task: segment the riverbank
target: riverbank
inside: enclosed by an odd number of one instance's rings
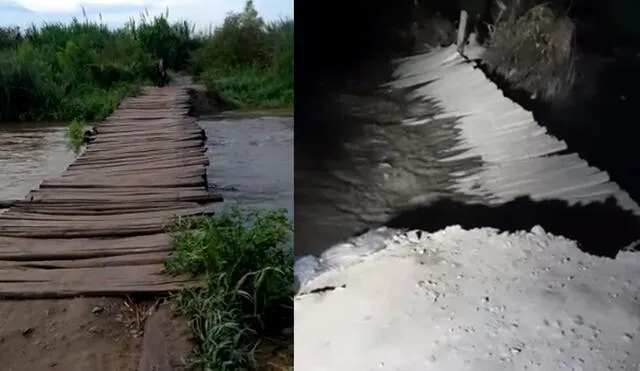
[[[193,78],[190,76],[182,76],[180,81],[191,85],[193,90],[190,90],[192,106],[192,114],[196,116],[215,116],[223,118],[255,118],[268,116],[273,117],[293,117],[293,105],[287,105],[270,108],[263,108],[251,106],[242,106],[235,102],[228,99],[215,87],[207,87],[197,84],[192,83]]]
[[[488,228],[465,230],[456,225],[437,232],[385,230],[373,231],[357,240],[349,240],[354,246],[349,250],[342,244],[325,253],[317,272],[307,268],[301,291],[295,300],[295,368],[305,370],[366,370],[379,368],[417,370],[545,370],[578,369],[587,371],[635,369],[639,366],[638,342],[640,321],[636,308],[638,304],[640,253],[622,252],[615,260],[582,253],[575,242],[547,233],[537,225],[529,231],[504,233]]]
[[[192,55],[191,64],[191,73],[196,77],[196,81],[206,87],[208,91],[217,93],[222,99],[243,110],[264,109],[290,109],[293,105],[293,64],[293,43],[294,23],[293,19],[283,19],[267,22],[261,18],[255,9],[252,1],[247,1],[242,12],[228,14],[224,25],[217,28]]]
[[[294,113],[292,105],[287,107],[273,108],[241,108],[221,113],[221,116],[232,118],[255,118],[268,116],[271,117],[293,117]]]

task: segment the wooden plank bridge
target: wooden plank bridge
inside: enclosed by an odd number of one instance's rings
[[[571,204],[585,204],[603,201],[610,197],[615,198],[621,208],[640,215],[640,206],[602,170],[592,166],[575,153],[567,153],[567,144],[548,133],[546,129],[536,122],[533,114],[504,96],[498,87],[486,77],[482,71],[459,54],[454,45],[398,60],[393,80],[385,88],[406,89],[409,100],[434,100],[442,114],[407,118],[405,125],[434,125],[443,119],[456,119],[456,128],[458,132],[458,144],[448,149],[440,161],[451,164],[467,162],[475,158],[482,164],[480,168],[454,173],[455,185],[449,190],[492,204],[502,204],[520,196],[528,196],[535,200],[552,199],[562,199]],[[476,55],[482,52],[480,47],[471,52]]]
[[[206,177],[205,133],[189,115],[189,96],[187,88],[177,86],[163,88],[145,87],[139,96],[126,99],[110,117],[96,126],[97,134],[78,159],[56,178],[43,181],[41,185],[0,215],[0,297],[54,297],[143,293],[159,293],[177,289],[189,284],[187,279],[163,274],[163,264],[171,250],[170,238],[165,229],[174,216],[190,216],[210,212],[209,202],[221,201],[221,197],[208,193]]]

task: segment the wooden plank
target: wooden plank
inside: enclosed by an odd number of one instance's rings
[[[74,164],[81,165],[98,163],[102,162],[107,163],[118,161],[135,161],[137,158],[143,161],[150,160],[157,157],[168,157],[175,156],[175,158],[182,158],[194,156],[203,155],[206,153],[206,148],[202,147],[195,147],[191,148],[183,148],[179,151],[171,148],[158,148],[147,151],[142,151],[136,152],[135,156],[132,156],[130,152],[124,152],[120,151],[106,155],[104,152],[94,152],[88,151],[78,158]]]
[[[137,253],[171,251],[171,237],[166,233],[121,238],[110,238],[100,239],[88,238],[66,239],[39,239],[6,237],[0,236],[0,260],[13,261],[68,259],[95,258]]]
[[[183,187],[188,187],[205,186],[206,182],[204,174],[199,175],[183,174],[177,171],[172,171],[161,174],[136,177],[128,175],[113,176],[102,178],[83,179],[79,177],[68,178],[56,180],[44,181],[39,187],[44,188],[101,188],[136,187],[162,187],[160,188],[174,187],[178,188]]]
[[[166,201],[208,203],[222,201],[222,196],[214,194],[198,194],[177,189],[174,194],[167,193],[146,195],[118,195],[106,193],[89,194],[85,193],[52,195],[45,198],[41,198],[34,196],[32,200],[16,201],[15,206],[31,206],[39,204],[43,204],[51,206],[61,204],[82,204],[87,209],[99,210],[104,207],[103,203],[111,203],[124,204],[145,202],[154,203]]]
[[[113,224],[109,226],[100,226],[96,228],[87,228],[87,226],[77,227],[70,227],[59,226],[58,228],[50,227],[46,230],[41,229],[37,230],[33,228],[8,227],[0,228],[0,235],[10,237],[16,237],[40,239],[86,238],[102,238],[125,237],[166,232],[167,227],[160,223],[149,223],[135,226],[125,223]]]
[[[168,169],[179,169],[186,168],[188,169],[194,166],[198,166],[197,170],[201,170],[208,163],[208,159],[202,155],[202,158],[196,159],[176,160],[160,161],[138,164],[123,164],[118,166],[112,165],[103,165],[92,168],[74,169],[69,169],[63,174],[63,178],[80,175],[88,173],[95,173],[110,174],[131,171],[144,171],[149,172]]]
[[[112,214],[108,216],[98,215],[54,215],[42,213],[32,213],[10,210],[0,215],[0,226],[5,225],[5,222],[10,223],[15,220],[32,221],[51,221],[74,222],[93,222],[107,220],[139,220],[161,218],[183,217],[187,216],[203,214],[210,214],[214,212],[211,207],[196,206],[188,208],[172,210],[166,210],[150,211],[138,213],[134,213]]]
[[[204,139],[202,133],[194,131],[192,132],[180,131],[176,130],[171,132],[167,131],[163,132],[150,132],[142,136],[122,135],[116,136],[115,134],[109,135],[97,136],[91,143],[96,146],[107,144],[116,144],[122,147],[129,144],[139,146],[145,146],[157,142],[171,142],[196,141]],[[141,144],[140,141],[144,141]]]
[[[97,215],[105,215],[124,214],[175,210],[187,207],[193,207],[199,205],[198,203],[176,203],[175,206],[152,207],[130,206],[132,204],[124,204],[125,206],[119,208],[115,207],[101,209],[99,206],[95,206],[91,204],[84,205],[80,204],[74,207],[69,207],[65,204],[57,204],[58,207],[48,207],[30,208],[14,207],[12,211],[52,215],[86,215],[90,216]]]
[[[70,169],[104,165],[132,164],[147,163],[155,161],[175,160],[194,159],[198,159],[206,156],[205,152],[199,149],[195,150],[173,151],[164,153],[160,152],[161,153],[144,153],[134,157],[130,156],[107,156],[87,155],[81,157],[82,161],[76,162],[69,167]]]
[[[163,264],[152,264],[133,267],[125,266],[61,269],[0,269],[0,297],[27,298],[51,298],[72,297],[84,295],[99,296],[126,295],[143,293],[148,294],[163,294],[198,285],[198,282],[188,277],[175,277],[165,274]]]
[[[85,201],[110,201],[116,198],[131,198],[131,196],[140,196],[140,199],[135,199],[131,200],[140,202],[159,197],[167,197],[166,200],[169,201],[174,197],[201,197],[209,195],[207,191],[193,187],[183,187],[168,189],[168,187],[130,187],[122,186],[118,188],[112,187],[100,187],[83,189],[73,188],[73,185],[68,188],[62,187],[51,189],[44,188],[30,193],[29,198],[30,202],[38,202],[50,200],[71,200],[75,199]],[[136,193],[136,189],[141,190]],[[159,191],[152,191],[155,189]]]
[[[190,179],[197,176],[204,177],[206,173],[203,162],[199,165],[185,164],[181,166],[179,164],[165,165],[157,165],[157,167],[148,167],[132,166],[114,170],[106,168],[102,171],[98,169],[89,169],[79,172],[73,171],[62,175],[57,179],[63,181],[74,180],[76,184],[85,183],[89,181],[95,184],[98,179],[102,179],[100,184],[118,185],[118,188],[127,187],[125,184],[120,184],[124,180],[131,180],[145,177],[155,179],[162,177],[172,177],[175,179],[165,179],[167,180]],[[47,182],[43,188],[47,188],[50,182]],[[80,188],[75,185],[68,188]],[[176,186],[170,185],[163,188]],[[177,184],[175,183],[164,183],[167,184]],[[182,187],[182,183],[178,183]],[[184,171],[179,170],[184,169]]]
[[[135,138],[139,138],[143,139],[148,137],[159,136],[173,136],[177,134],[181,136],[188,135],[204,136],[204,130],[200,128],[191,126],[192,127],[160,127],[146,130],[142,129],[131,131],[124,131],[120,130],[112,132],[108,132],[100,133],[99,139],[110,139]]]
[[[168,222],[177,217],[185,217],[203,215],[212,215],[213,211],[211,208],[201,207],[189,209],[165,211],[158,211],[145,213],[131,214],[122,214],[105,216],[69,215],[48,216],[45,214],[26,214],[14,212],[0,215],[0,232],[17,228],[45,228],[48,230],[58,228],[62,228],[66,229],[83,227],[92,229],[109,228],[119,225],[131,226],[152,225],[163,225]]]
[[[84,194],[92,197],[106,194],[111,195],[150,195],[167,194],[172,195],[177,192],[193,194],[207,194],[208,192],[201,187],[183,187],[179,188],[171,187],[156,187],[152,188],[130,187],[126,187],[100,189],[91,188],[80,190],[76,188],[58,188],[54,190],[44,189],[36,189],[30,192],[30,195],[44,197],[54,197],[66,193],[74,194],[75,195]]]
[[[115,161],[89,164],[82,164],[67,168],[69,169],[65,173],[91,170],[106,169],[111,171],[122,170],[129,168],[137,168],[144,169],[145,165],[148,168],[152,167],[159,169],[163,166],[170,168],[176,166],[186,166],[198,164],[205,167],[209,165],[209,159],[201,153],[200,154],[188,157],[181,158],[177,157],[158,157],[150,159],[145,158]]]
[[[167,129],[176,129],[195,128],[193,127],[201,128],[197,124],[196,118],[187,117],[185,118],[163,119],[155,120],[155,122],[147,121],[143,126],[138,123],[133,123],[125,120],[119,121],[113,121],[106,125],[101,125],[97,131],[99,135],[113,133],[135,132],[140,131],[140,128],[146,128],[150,126],[155,126]]]
[[[46,260],[40,261],[36,260],[24,261],[4,261],[0,260],[0,269],[29,269],[33,268],[40,269],[58,269],[81,268],[103,267],[122,266],[133,266],[155,264],[162,264],[170,255],[170,251],[167,250],[163,251],[141,252],[140,253],[128,252],[124,254],[107,257],[87,258],[78,258],[71,260]]]
[[[192,349],[192,345],[188,340],[188,331],[188,324],[184,321],[177,323],[169,305],[165,304],[157,307],[157,309],[146,319],[142,344],[138,367],[138,371],[175,371],[183,369],[182,364]],[[176,337],[183,340],[176,341]]]
[[[113,149],[94,148],[90,144],[80,158],[83,158],[92,154],[116,156],[123,155],[130,157],[150,153],[159,153],[176,152],[180,150],[194,150],[199,149],[204,152],[207,151],[203,147],[202,143],[194,142],[190,143],[182,142],[177,143],[167,143],[163,146],[157,146],[141,148],[140,146],[130,146],[123,148]]]

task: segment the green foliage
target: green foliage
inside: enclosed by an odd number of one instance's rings
[[[201,36],[202,47],[195,51],[192,58],[191,71],[194,75],[199,76],[204,85],[210,90],[219,91],[222,96],[245,107],[274,107],[291,106],[293,101],[293,19],[284,19],[273,22],[265,22],[258,14],[251,0],[248,0],[242,13],[230,13],[221,26],[216,28],[210,35]]]
[[[208,89],[244,107],[291,107],[293,99],[293,20],[286,19],[274,22],[265,22],[258,14],[250,0],[242,13],[230,13],[221,26],[211,33],[195,35],[193,25],[186,21],[170,23],[166,14],[152,18],[143,13],[138,21],[132,19],[123,28],[112,30],[102,23],[74,20],[68,24],[56,23],[33,26],[21,32],[16,28],[0,28],[0,121],[21,120],[91,120],[102,119],[111,113],[123,97],[136,91],[139,86],[153,81],[152,64],[156,58],[163,57],[168,68],[178,72],[187,71],[199,76]]]
[[[81,120],[73,120],[67,127],[67,139],[69,147],[77,152],[84,144],[85,122]]]
[[[194,32],[195,26],[186,21],[182,21],[170,24],[168,20],[169,13],[167,9],[165,15],[149,19],[148,15],[142,14],[140,22],[136,23],[134,19],[129,22],[128,28],[140,43],[144,51],[155,58],[163,58],[167,66],[172,69],[178,71],[185,70],[188,66],[189,60],[193,51],[201,46],[201,40],[194,37]]]
[[[188,274],[203,278],[205,285],[199,289],[183,291],[175,297],[179,310],[189,318],[189,323],[198,343],[190,364],[194,369],[209,370],[228,370],[255,369],[256,363],[253,353],[258,341],[257,333],[268,329],[291,326],[293,294],[292,290],[293,260],[291,241],[292,227],[283,210],[243,212],[236,208],[231,208],[211,217],[177,220],[173,234],[174,255],[166,264],[167,272],[175,274]]]
[[[170,68],[185,68],[191,51],[199,45],[197,40],[191,37],[192,29],[185,21],[170,25],[164,15],[149,21],[143,14],[141,23],[130,22],[123,28],[112,30],[103,24],[75,19],[70,24],[54,23],[38,27],[32,26],[22,33],[13,28],[0,28],[0,110],[0,120],[93,120],[105,118],[126,95],[134,93],[140,85],[149,82],[152,76],[152,63],[157,56],[164,56]]]
[[[250,68],[238,70],[216,70],[211,68],[205,71],[201,76],[201,80],[208,89],[220,91],[224,98],[242,107],[265,108],[277,108],[291,105],[293,100],[293,90],[290,82],[281,78],[276,73],[267,73],[256,68]]]

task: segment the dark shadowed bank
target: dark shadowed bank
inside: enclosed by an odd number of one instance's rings
[[[446,169],[434,170],[431,159],[437,149],[426,150],[430,142],[428,135],[443,135],[434,129],[395,129],[413,103],[403,101],[403,92],[390,93],[377,88],[390,77],[392,59],[425,50],[424,43],[446,45],[454,41],[460,9],[467,9],[470,14],[470,30],[478,33],[488,52],[481,68],[512,99],[534,112],[537,121],[592,165],[609,172],[612,178],[636,200],[640,201],[640,163],[633,160],[639,130],[633,119],[638,98],[635,92],[640,74],[637,62],[640,28],[631,16],[636,6],[631,2],[562,1],[545,3],[532,1],[492,2],[406,1],[379,1],[371,3],[326,1],[321,4],[304,3],[295,9],[306,20],[296,28],[296,95],[296,235],[305,241],[304,246],[296,244],[296,255],[315,253],[358,230],[389,222],[394,226],[419,227],[428,230],[442,226],[442,221],[467,226],[493,226],[508,230],[541,224],[545,229],[577,239],[585,250],[598,255],[612,256],[638,236],[636,218],[609,202],[587,207],[570,207],[562,201],[536,202],[522,198],[501,207],[469,206],[457,195],[446,192]],[[376,169],[370,167],[382,158],[399,159],[408,174],[430,168],[431,190],[438,195],[431,203],[405,210],[393,190],[367,185]],[[320,228],[329,232],[325,241],[311,242],[304,231],[310,236]],[[586,228],[572,229],[556,215],[563,215]],[[625,236],[618,241],[605,242],[618,231]],[[339,194],[347,194],[359,201],[349,202]],[[607,251],[602,251],[598,244],[607,246]]]

